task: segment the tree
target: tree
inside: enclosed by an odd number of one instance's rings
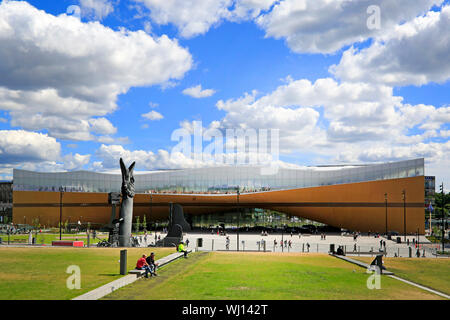
[[[138,231],[139,233],[140,223],[140,218],[138,215],[136,218],[135,229],[136,234]]]
[[[144,215],[143,220],[143,224],[142,222],[144,230],[145,232],[147,229],[147,224],[146,215]]]

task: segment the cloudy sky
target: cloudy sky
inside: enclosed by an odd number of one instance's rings
[[[91,170],[106,171],[118,169],[118,158],[135,162],[138,171],[211,165],[200,157],[192,158],[171,152],[177,142],[170,138],[177,129],[191,130],[195,121],[200,121],[203,127],[224,132],[228,129],[279,129],[279,162],[288,165],[347,164],[392,161],[425,157],[426,175],[433,175],[450,190],[450,0],[334,0],[46,0],[4,1],[0,1],[0,180],[12,179],[12,168],[42,171]]]

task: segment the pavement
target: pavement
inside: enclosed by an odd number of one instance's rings
[[[327,235],[323,241],[320,234],[314,235],[283,234],[279,233],[266,236],[261,236],[261,234],[249,233],[239,233],[239,251],[264,251],[263,241],[266,241],[266,251],[277,252],[308,252],[308,248],[307,244],[309,244],[309,252],[329,253],[330,244],[334,244],[336,250],[339,245],[344,246],[346,254],[358,254],[358,252],[373,252],[373,255],[379,253],[380,245],[380,240],[386,241],[386,252],[388,257],[393,257],[396,255],[400,257],[409,257],[409,249],[407,243],[403,243],[404,237],[401,236],[402,243],[399,244],[392,240],[388,240],[383,237],[376,238],[373,236],[359,236],[355,242],[352,236],[345,236],[337,234]],[[206,251],[211,251],[226,250],[226,236],[214,234],[198,233],[187,233],[184,237],[184,241],[189,240],[189,249],[196,248],[196,243],[198,238],[202,238],[203,245],[197,250]],[[424,236],[419,236],[420,249],[421,257],[425,249],[425,257],[434,257],[433,253],[439,248],[439,245],[430,243]],[[228,236],[230,240],[229,247],[230,251],[237,251],[237,233],[229,233]],[[418,237],[412,236],[407,236],[412,250],[412,256],[415,257],[416,250],[411,242]],[[281,248],[280,243],[281,239],[291,241],[291,247],[285,247]],[[274,247],[274,240],[278,242]],[[354,250],[356,244],[356,252]]]

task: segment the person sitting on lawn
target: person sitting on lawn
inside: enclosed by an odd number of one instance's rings
[[[158,265],[159,264],[155,262],[154,257],[155,256],[153,252],[146,258],[146,261],[150,267],[151,273],[153,276],[157,276],[156,271],[156,269]]]
[[[184,258],[187,258],[187,254],[188,254],[187,250],[184,249],[184,245],[183,242],[179,242],[181,243],[178,246],[178,252],[183,252],[184,254]]]
[[[139,270],[145,270],[145,277],[148,278],[149,278],[149,273],[153,273],[152,272],[148,263],[147,264],[146,257],[147,257],[144,253],[141,258],[137,260],[136,269]]]

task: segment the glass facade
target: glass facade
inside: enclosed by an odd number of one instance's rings
[[[192,169],[166,170],[140,174],[135,171],[135,185],[137,193],[147,193],[151,192],[166,193],[235,193],[238,186],[242,192],[251,192],[311,187],[369,181],[424,176],[424,158],[417,159],[395,162],[357,166],[342,166],[291,168],[279,168],[272,174],[266,174],[263,167],[253,166],[228,166]],[[55,173],[34,172],[17,169],[13,171],[13,188],[17,191],[58,191],[60,187],[69,192],[119,192],[121,187],[121,175],[100,173],[84,171]]]

